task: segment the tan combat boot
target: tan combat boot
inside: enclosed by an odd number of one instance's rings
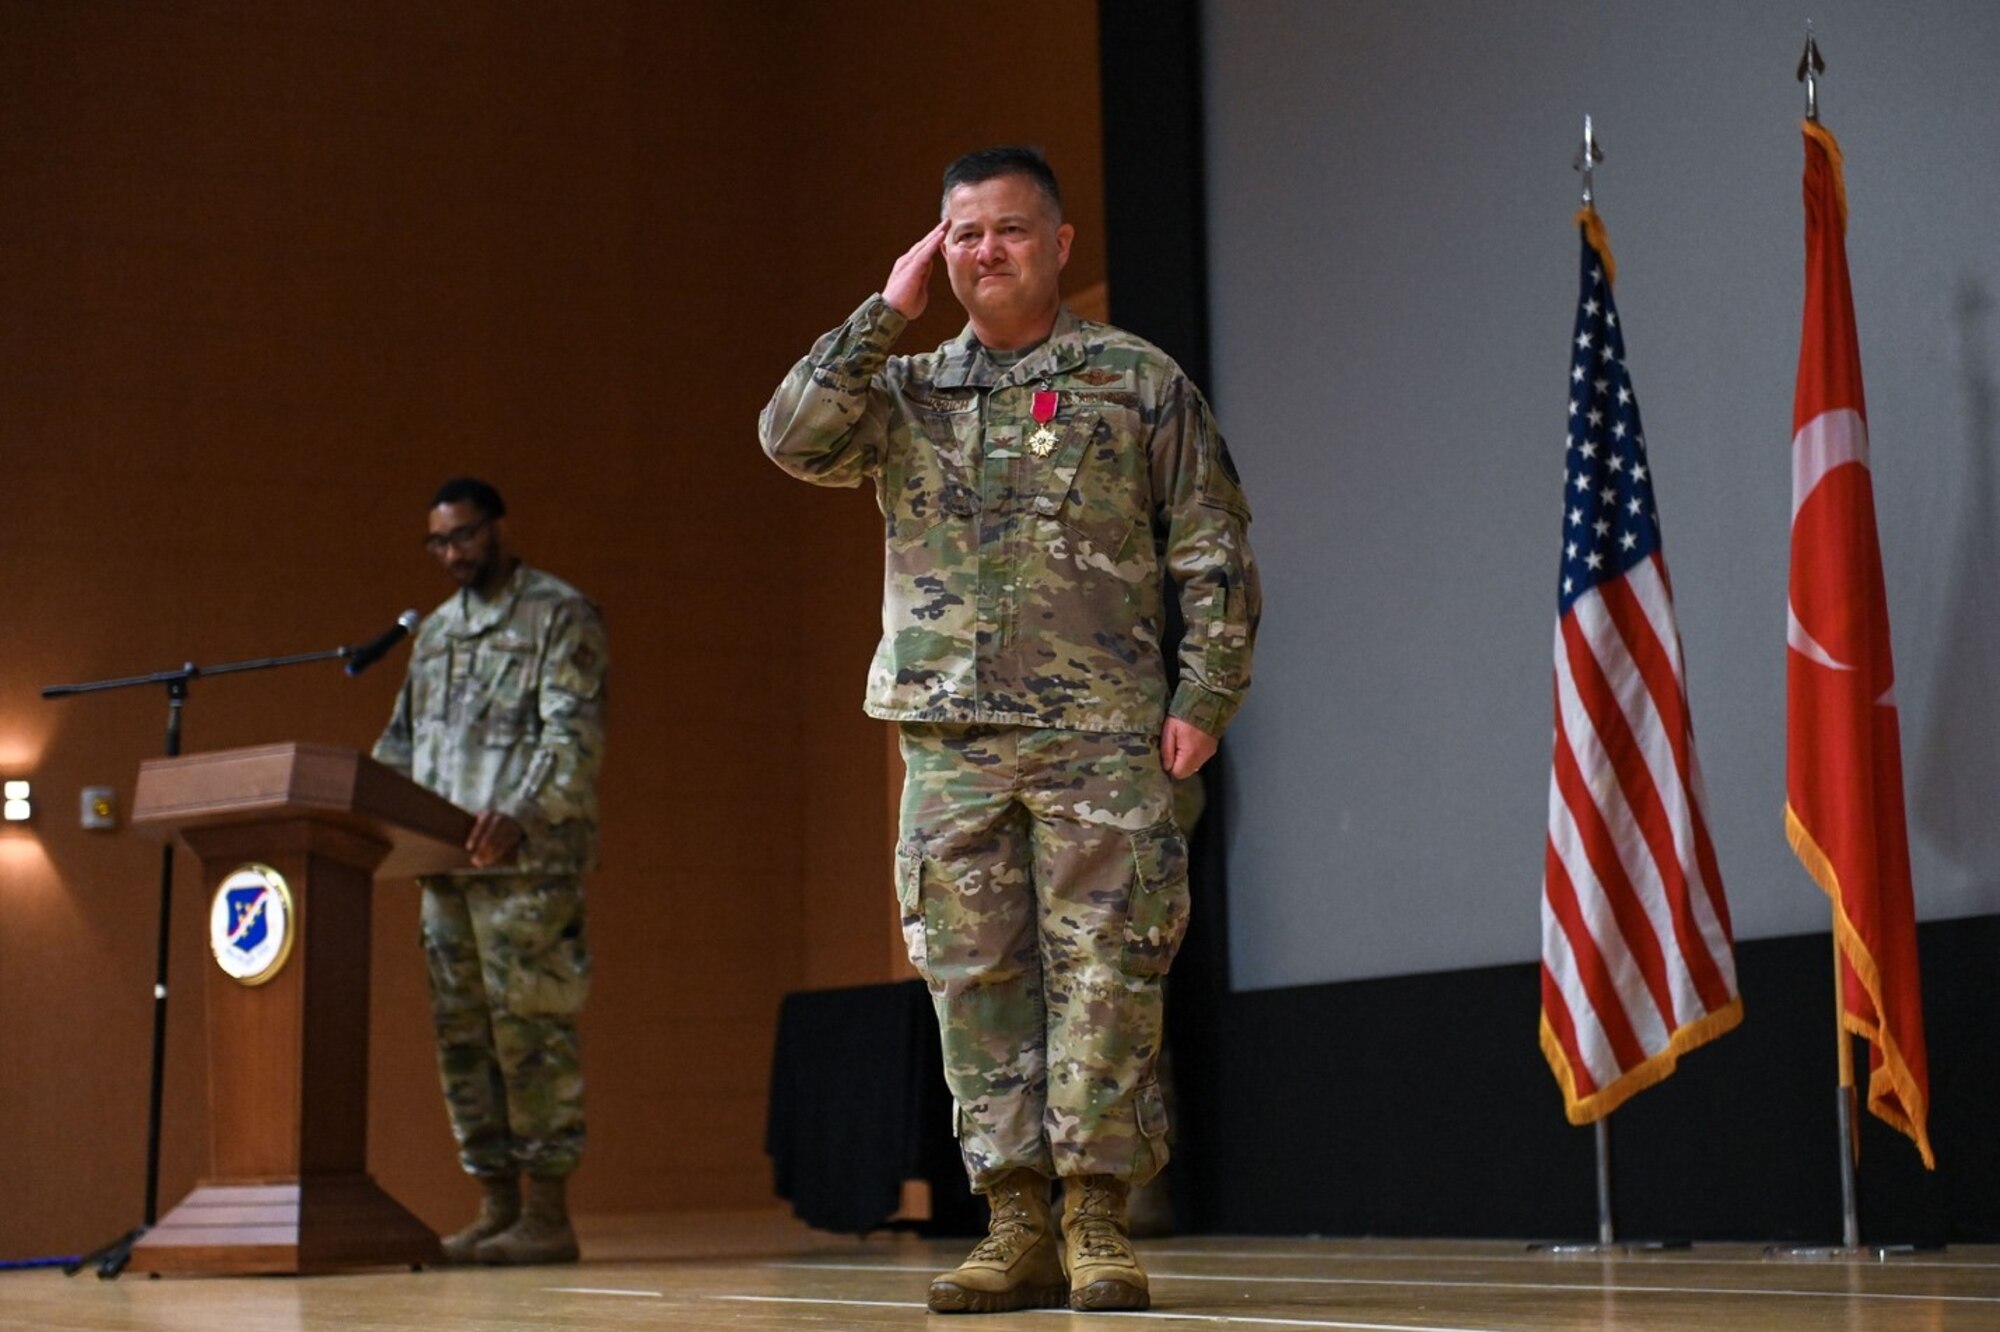
[[[1084,1311],[1144,1310],[1150,1307],[1148,1281],[1130,1244],[1127,1214],[1128,1183],[1107,1175],[1064,1177],[1064,1265],[1069,1277],[1069,1307]]]
[[[523,1265],[577,1262],[579,1247],[566,1210],[566,1177],[529,1176],[519,1218],[509,1227],[475,1246],[476,1261],[489,1265]]]
[[[502,1232],[516,1221],[520,1212],[520,1186],[515,1176],[479,1178],[483,1194],[478,1213],[469,1226],[441,1239],[443,1261],[448,1264],[469,1264],[475,1262],[475,1249],[480,1242]]]
[[[1048,1178],[1033,1170],[1024,1168],[1008,1172],[983,1191],[990,1208],[989,1232],[956,1270],[936,1277],[929,1287],[928,1309],[936,1313],[980,1313],[1065,1306],[1067,1291],[1059,1247],[1051,1226]]]

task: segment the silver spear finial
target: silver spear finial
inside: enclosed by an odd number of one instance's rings
[[[1604,154],[1595,139],[1591,115],[1585,114],[1582,142],[1573,163],[1573,168],[1582,174],[1581,202],[1584,207],[1594,207],[1594,164],[1604,161]]]
[[[1806,19],[1806,37],[1804,49],[1798,65],[1796,79],[1806,86],[1806,105],[1805,118],[1812,123],[1818,124],[1817,90],[1819,77],[1824,71],[1826,66],[1817,46],[1811,18]]]

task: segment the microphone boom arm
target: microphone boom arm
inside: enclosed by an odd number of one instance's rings
[[[69,684],[56,684],[43,687],[40,693],[43,698],[51,699],[131,687],[184,684],[196,678],[299,665],[328,660],[352,660],[372,651],[364,665],[373,664],[413,628],[420,618],[415,611],[404,611],[395,628],[367,643],[311,652],[199,666],[191,662],[178,667],[136,676]]]

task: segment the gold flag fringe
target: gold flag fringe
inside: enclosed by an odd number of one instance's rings
[[[1727,1005],[1681,1027],[1672,1036],[1666,1048],[1588,1096],[1578,1097],[1575,1076],[1559,1040],[1544,1014],[1540,1026],[1541,1048],[1564,1093],[1566,1119],[1573,1125],[1589,1124],[1607,1115],[1635,1094],[1659,1083],[1675,1071],[1680,1056],[1734,1029],[1744,1016],[1741,998],[1736,997]]]
[[[1600,216],[1592,205],[1583,205],[1576,214],[1574,220],[1584,228],[1585,239],[1598,254],[1604,266],[1606,285],[1615,285],[1616,264],[1609,246],[1607,233]]]
[[[1801,121],[1802,128],[1807,137],[1818,143],[1828,155],[1833,175],[1842,236],[1847,232],[1848,206],[1844,180],[1844,159],[1839,144],[1831,132],[1811,121]]]
[[[1927,1134],[1927,1102],[1895,1041],[1882,1023],[1870,1023],[1848,1012],[1842,1004],[1841,1028],[1870,1041],[1882,1055],[1882,1066],[1871,1073],[1868,1090],[1868,1110],[1913,1140],[1927,1169],[1935,1170],[1935,1157]],[[1785,812],[1787,839],[1804,868],[1832,902],[1836,940],[1845,959],[1855,972],[1878,1014],[1886,1012],[1879,967],[1845,912],[1838,876],[1828,858],[1788,801]]]

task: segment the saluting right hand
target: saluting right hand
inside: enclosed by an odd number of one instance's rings
[[[928,285],[933,261],[939,252],[946,230],[946,222],[942,220],[897,260],[883,289],[883,297],[890,306],[907,319],[914,320],[924,312],[928,302]]]

